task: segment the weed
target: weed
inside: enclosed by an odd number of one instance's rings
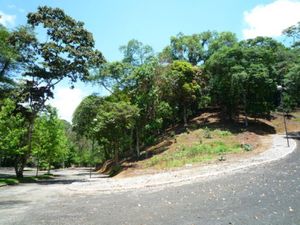
[[[222,137],[226,137],[231,135],[233,134],[229,131],[223,130],[216,129],[218,130],[215,130],[215,132],[218,136]]]
[[[204,131],[203,137],[208,139],[212,138],[210,130],[207,126],[206,128],[205,126]]]
[[[242,146],[243,150],[248,151],[252,151],[253,150],[253,146],[250,144],[242,144]]]
[[[150,159],[148,166],[154,166],[160,168],[168,168],[184,166],[186,164],[201,162],[208,161],[213,159],[220,155],[224,158],[223,154],[234,152],[239,152],[241,148],[239,145],[227,145],[221,141],[217,141],[211,143],[194,145],[190,147],[186,146],[181,146],[178,150],[164,154],[155,156]]]

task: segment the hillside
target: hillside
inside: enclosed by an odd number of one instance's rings
[[[190,121],[189,132],[182,132],[182,127],[176,127],[168,131],[168,135],[162,137],[160,142],[153,146],[146,148],[144,152],[144,160],[138,161],[123,161],[121,172],[116,176],[117,178],[147,174],[157,173],[163,170],[174,170],[186,167],[200,166],[205,164],[222,163],[222,161],[237,160],[242,157],[250,157],[267,149],[271,146],[271,134],[280,133],[284,133],[283,117],[279,114],[273,114],[273,118],[270,121],[261,119],[255,121],[252,117],[249,120],[249,126],[245,130],[243,117],[240,117],[239,122],[235,123],[224,122],[220,120],[218,113],[203,113],[202,115],[194,118]],[[289,132],[300,130],[300,125],[299,121],[300,111],[291,114],[287,122]]]

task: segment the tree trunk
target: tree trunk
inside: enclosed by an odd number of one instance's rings
[[[139,130],[137,126],[136,129],[136,150],[137,158],[141,157],[140,156],[140,147],[139,134]]]
[[[38,176],[39,166],[39,158],[37,158],[37,162],[36,171],[36,178]]]
[[[131,156],[134,156],[134,148],[133,143],[134,145],[133,141],[134,143],[134,132],[133,128],[131,128],[130,133],[130,152]]]
[[[104,150],[105,160],[106,160],[110,159],[110,155],[109,152],[107,145],[104,146]]]
[[[22,166],[18,167],[15,167],[16,177],[19,178],[23,178],[23,173],[24,167],[20,167]]]
[[[19,177],[23,177],[23,171],[26,164],[28,158],[31,153],[32,147],[32,138],[34,123],[34,119],[31,119],[29,123],[28,132],[27,141],[28,147],[28,151],[24,155],[17,157],[15,164],[15,168],[16,176]]]
[[[21,178],[23,177],[23,171],[27,161],[27,156],[25,155],[21,155],[23,156],[18,156],[15,163],[15,167],[14,165],[15,169],[16,177]]]
[[[187,115],[187,108],[185,104],[183,108],[183,113],[184,127],[186,131],[188,130],[188,126]]]
[[[248,118],[246,110],[245,113],[245,127],[248,127]]]
[[[50,174],[51,167],[51,163],[49,162],[47,174]]]
[[[247,108],[246,110],[247,106],[247,103],[246,96],[247,95],[243,94],[244,106],[245,120],[245,127],[248,127],[248,121]]]
[[[118,145],[117,144],[113,145],[115,146],[114,153],[114,159],[115,163],[117,163],[118,165],[119,159],[119,152]]]

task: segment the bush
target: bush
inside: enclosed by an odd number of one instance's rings
[[[207,126],[206,128],[205,126],[204,131],[203,137],[208,139],[212,138],[210,130]]]
[[[253,150],[253,146],[250,144],[242,144],[241,146],[243,150],[248,151],[252,151]]]
[[[232,135],[233,134],[229,131],[216,129],[218,130],[214,131],[216,132],[218,136],[225,137]]]

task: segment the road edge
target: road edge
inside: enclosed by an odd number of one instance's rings
[[[241,172],[246,169],[256,166],[269,163],[280,160],[286,157],[296,150],[297,145],[296,140],[290,139],[290,147],[287,147],[286,139],[284,135],[277,135],[272,135],[272,146],[267,150],[259,154],[249,158],[241,159],[235,162],[225,162],[220,164],[203,166],[194,168],[190,168],[176,171],[171,171],[148,175],[144,175],[133,177],[116,179],[106,178],[96,179],[91,179],[88,185],[77,182],[70,185],[69,190],[74,191],[83,191],[85,192],[94,191],[107,193],[132,190],[137,189],[146,189],[151,190],[164,188],[172,186],[179,186],[191,183],[193,183],[205,180],[215,179],[221,176],[232,174],[237,172]]]

